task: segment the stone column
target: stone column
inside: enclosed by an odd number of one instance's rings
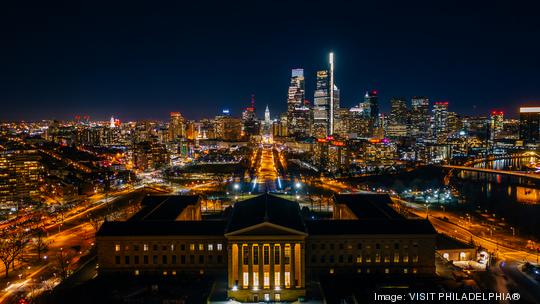
[[[235,281],[234,283],[233,264],[233,244],[229,243],[228,242],[227,246],[228,270],[228,286],[230,290],[234,285]]]
[[[275,255],[274,252],[275,248],[274,243],[271,243],[269,248],[270,256],[269,264],[270,264],[269,278],[270,282],[269,287],[270,289],[274,289],[275,287],[275,278],[274,274],[275,270],[274,259]]]
[[[259,288],[264,288],[264,259],[263,261],[264,250],[263,243],[258,243],[259,249],[258,255],[259,265],[258,274],[259,272]]]
[[[242,256],[243,250],[242,243],[237,243],[238,250],[237,254],[238,264],[238,289],[243,288],[243,260]]]
[[[305,288],[305,275],[306,277],[305,268],[305,259],[306,261],[305,252],[305,243],[303,242],[299,245],[301,246],[300,259],[301,266],[300,269],[300,274],[301,278],[300,283],[301,288]]]
[[[248,245],[248,288],[250,288],[250,290],[253,286],[253,258],[252,260],[253,254],[253,245],[254,244],[250,243]]]
[[[282,288],[285,288],[285,243],[281,243],[280,246],[280,284]]]
[[[295,282],[296,276],[296,264],[295,247],[296,243],[291,243],[291,250],[290,255],[291,253],[290,262],[290,267],[291,271],[290,272],[291,288],[295,288],[296,286]]]

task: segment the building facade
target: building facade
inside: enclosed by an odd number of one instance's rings
[[[390,200],[388,196],[339,196],[335,198],[336,209],[341,211],[329,220],[310,220],[303,217],[298,203],[265,194],[235,204],[226,217],[221,220],[200,220],[196,215],[179,217],[188,206],[197,206],[192,197],[177,198],[178,203],[166,202],[149,204],[131,219],[125,222],[105,222],[97,234],[98,258],[100,275],[116,274],[173,276],[178,275],[218,275],[226,272],[227,297],[241,302],[276,301],[295,301],[309,296],[312,285],[321,276],[354,274],[358,275],[419,276],[434,276],[435,264],[435,232],[428,220],[405,220],[388,206]]]

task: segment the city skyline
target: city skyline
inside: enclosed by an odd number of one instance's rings
[[[289,18],[284,6],[265,7],[238,3],[230,8],[215,4],[202,16],[197,13],[203,8],[196,5],[187,8],[188,14],[178,6],[152,8],[155,17],[137,18],[143,14],[144,5],[122,6],[116,3],[106,14],[93,5],[73,4],[27,11],[13,3],[4,19],[7,47],[1,51],[3,67],[0,100],[8,109],[0,114],[0,120],[70,119],[77,115],[88,115],[102,120],[114,115],[124,120],[151,119],[165,119],[170,111],[180,111],[190,119],[202,119],[201,113],[219,113],[222,108],[229,108],[237,116],[249,104],[250,96],[255,93],[259,105],[269,105],[273,113],[283,112],[287,106],[287,88],[291,68],[304,68],[306,96],[312,104],[316,80],[316,71],[328,68],[328,52],[335,52],[335,80],[341,91],[341,105],[351,108],[361,102],[365,91],[378,90],[382,112],[389,113],[391,97],[428,96],[432,101],[447,100],[453,112],[476,115],[486,115],[493,109],[502,109],[508,116],[517,117],[519,105],[533,105],[540,95],[537,87],[539,60],[536,55],[538,29],[530,23],[531,7],[494,4],[488,8],[478,3],[463,9],[459,5],[442,8],[425,5],[394,5],[390,11],[383,5],[336,5],[326,27],[317,26],[316,12],[324,8],[322,3],[297,3],[288,8],[299,13]],[[282,25],[273,22],[275,16],[284,16]],[[80,13],[80,18],[66,18],[74,11]],[[43,15],[56,17],[46,23]],[[482,9],[483,15],[474,14]]]

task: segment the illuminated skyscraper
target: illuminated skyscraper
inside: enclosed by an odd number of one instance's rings
[[[256,115],[255,100],[254,94],[253,96],[252,94],[251,101],[251,106],[245,108],[245,109],[242,113],[242,117],[243,129],[244,135],[249,136],[258,135],[260,131],[260,124],[259,120]]]
[[[313,118],[313,135],[320,138],[325,137],[334,133],[334,124],[336,116],[336,111],[339,107],[339,90],[335,84],[334,79],[334,58],[333,53],[330,53],[329,59],[330,71],[326,70],[318,71],[317,76],[316,89],[314,95]]]
[[[378,92],[375,90],[373,90],[365,93],[364,102],[369,105],[370,112],[370,116],[374,121],[378,120],[379,114],[378,96]]]
[[[449,130],[448,127],[448,102],[435,102],[433,110],[433,126],[434,138],[438,141],[443,141],[448,135]]]
[[[504,120],[504,112],[502,111],[495,111],[495,110],[491,112],[490,121],[490,139],[492,140],[497,139],[499,135],[503,130],[504,124],[503,126]]]
[[[406,102],[404,98],[393,98],[390,100],[391,106],[391,111],[386,132],[389,137],[400,137],[407,136],[407,131],[408,121],[409,115]]]
[[[528,143],[540,143],[540,107],[520,107],[520,124],[519,135],[520,139]]]
[[[185,138],[185,122],[180,112],[171,112],[170,114],[169,133],[169,137],[170,141],[176,141]]]
[[[327,70],[317,71],[316,89],[314,93],[313,118],[313,136],[320,138],[326,137],[329,133],[330,98],[329,93],[329,74]]]
[[[426,138],[430,135],[429,132],[430,124],[429,101],[428,97],[413,97],[411,103],[410,125],[411,135],[417,138]]]
[[[289,136],[305,137],[309,135],[309,121],[310,109],[305,104],[305,83],[303,69],[293,69],[291,75],[291,82],[288,90],[287,113],[287,123]]]
[[[391,106],[391,111],[389,119],[389,124],[392,125],[406,125],[408,122],[408,111],[406,102],[404,98],[393,98],[390,100]]]

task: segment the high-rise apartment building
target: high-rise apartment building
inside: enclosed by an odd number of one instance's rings
[[[18,204],[37,195],[42,173],[41,159],[37,150],[29,149],[15,144],[11,145],[0,146],[0,204]]]

